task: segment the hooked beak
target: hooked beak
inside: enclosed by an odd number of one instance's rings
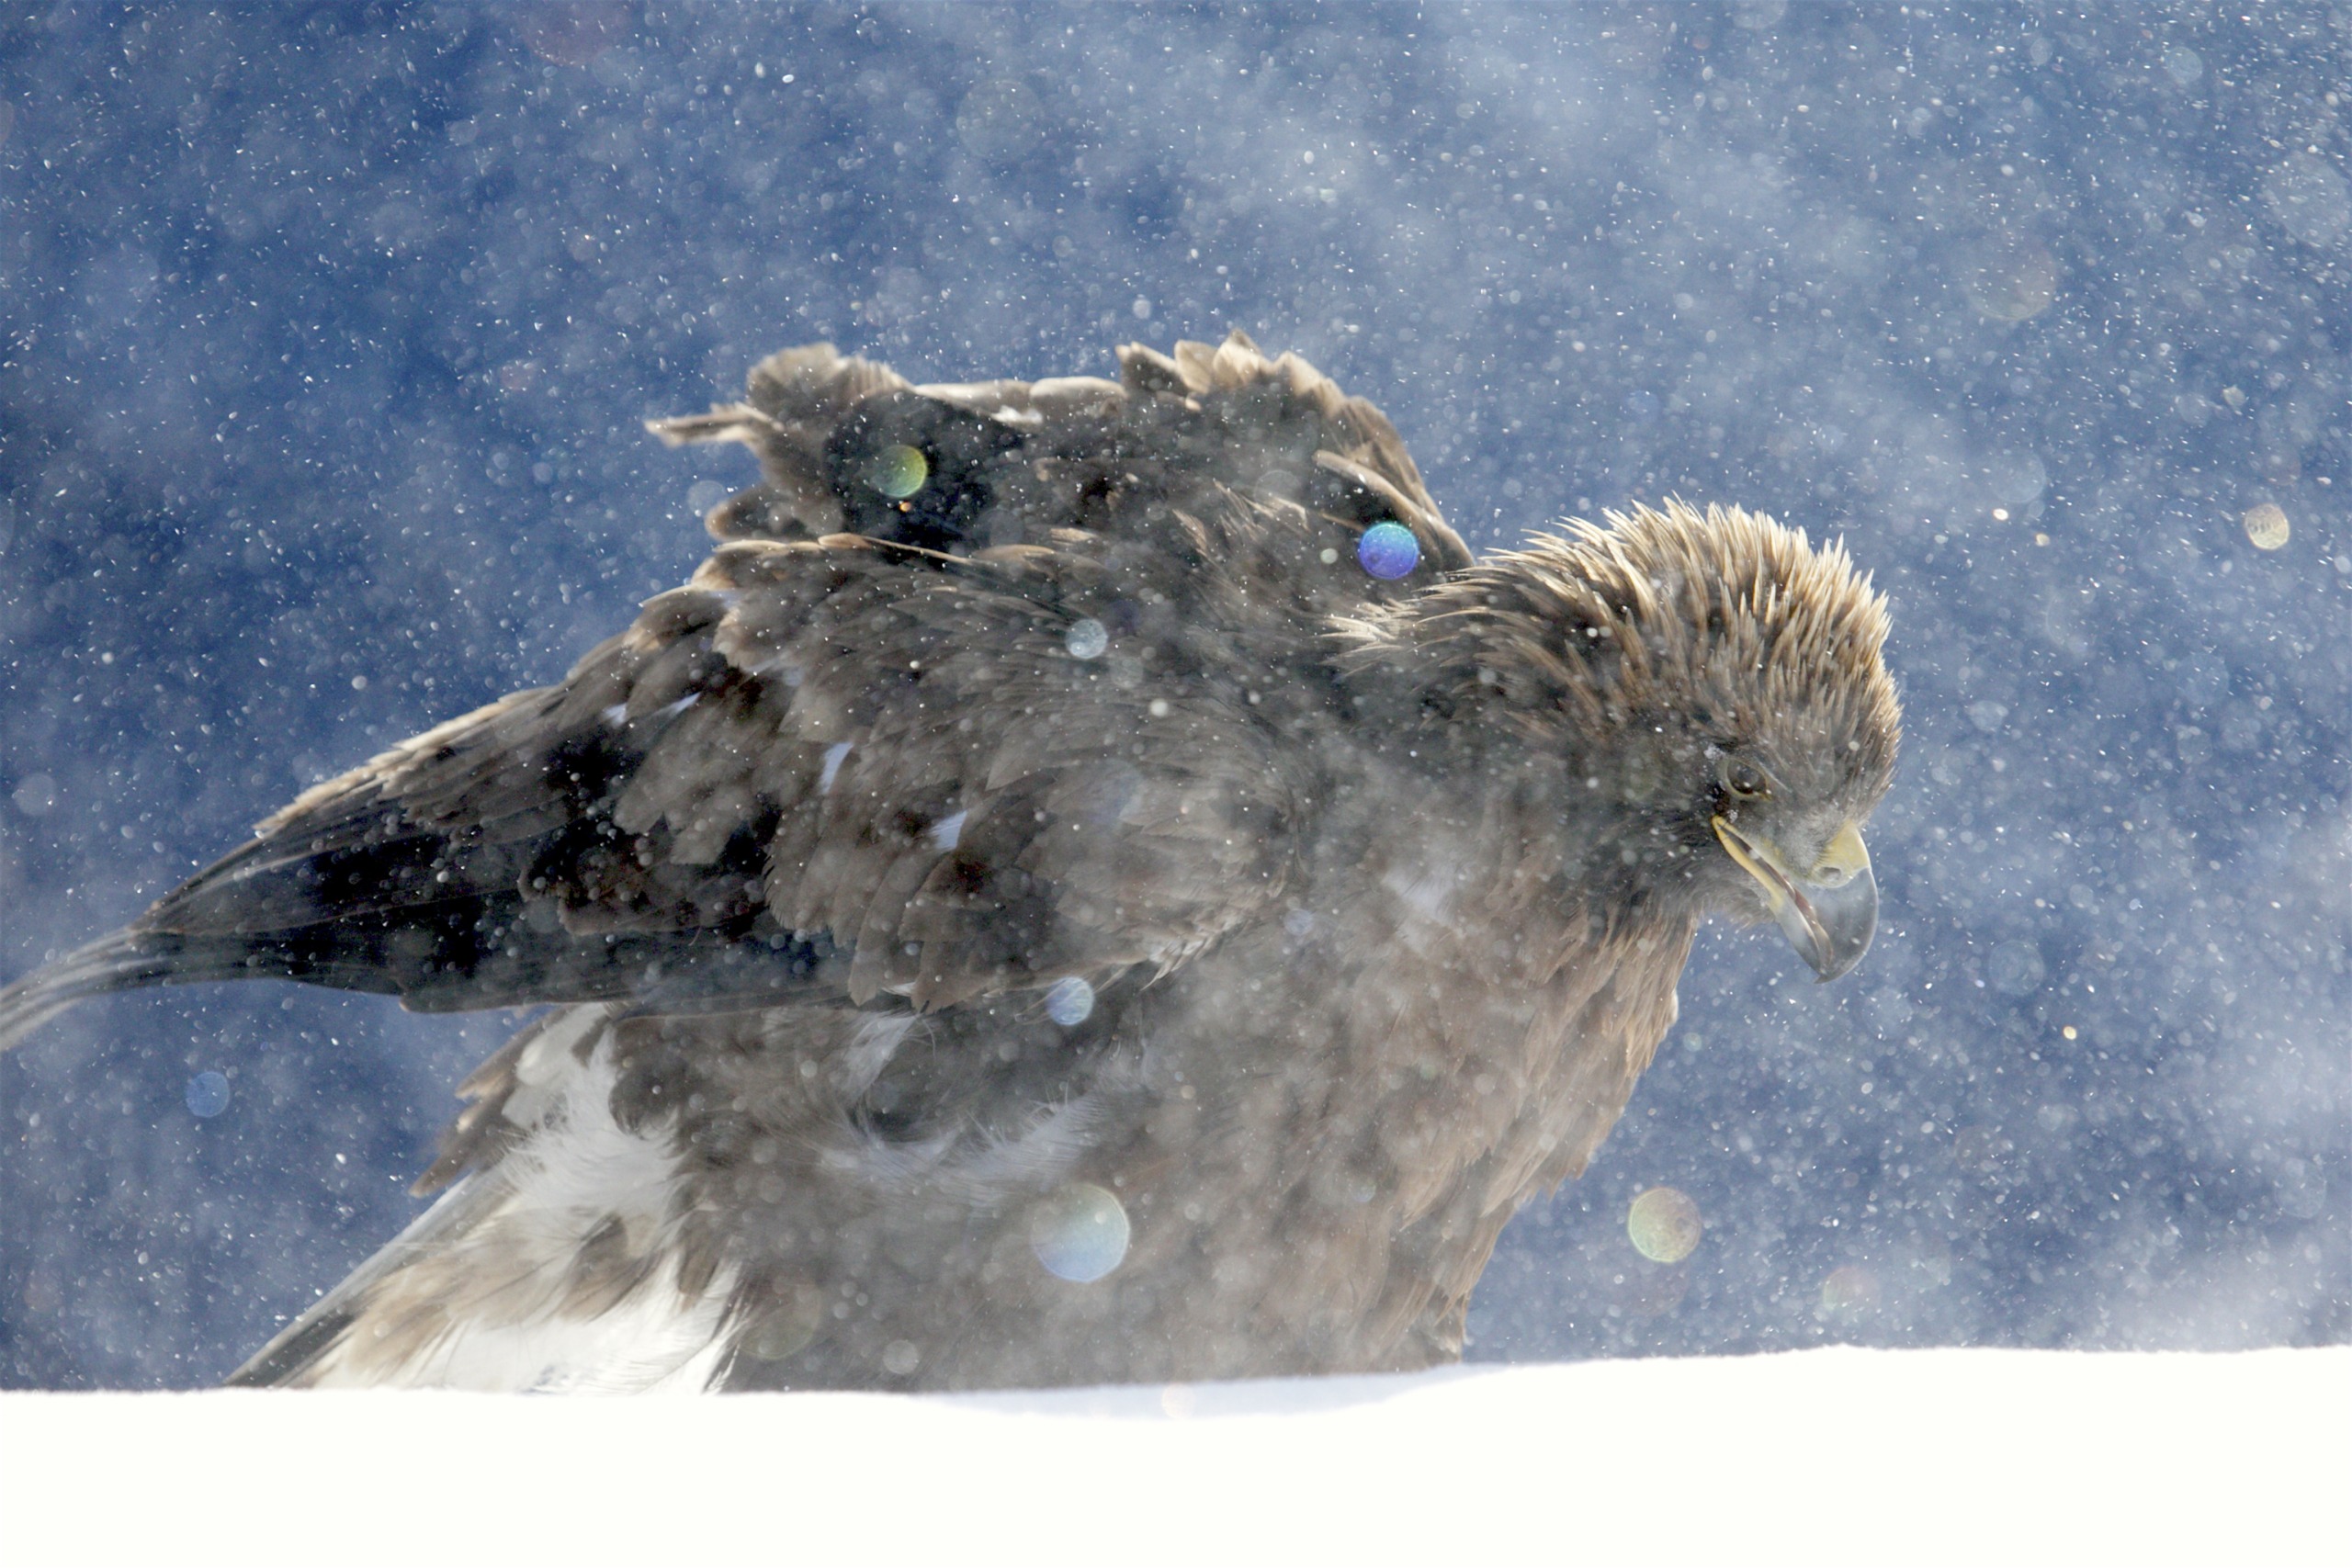
[[[1866,847],[1857,825],[1849,823],[1835,836],[1810,872],[1792,873],[1777,846],[1759,833],[1745,832],[1720,815],[1712,823],[1727,853],[1760,886],[1773,916],[1795,949],[1825,983],[1849,971],[1868,948],[1874,931],[1878,897]]]

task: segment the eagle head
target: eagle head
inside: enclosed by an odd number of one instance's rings
[[[1823,981],[1841,976],[1859,960],[1873,935],[1878,896],[1861,829],[1890,784],[1899,734],[1899,702],[1882,658],[1888,608],[1838,543],[1815,548],[1802,533],[1745,510],[1668,502],[1537,537],[1523,549],[1491,556],[1348,632],[1365,649],[1381,644],[1454,733],[1508,750],[1541,819],[1551,824],[1566,883],[1606,909],[1723,913],[1741,921],[1774,920]]]

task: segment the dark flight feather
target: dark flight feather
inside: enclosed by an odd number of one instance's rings
[[[553,687],[513,694],[306,793],[129,929],[0,991],[0,1045],[83,997],[152,984],[270,976],[395,995],[420,1010],[555,1004],[462,1087],[469,1101],[424,1186],[455,1185],[427,1215],[254,1359],[240,1382],[537,1387],[974,1386],[1419,1366],[1457,1354],[1467,1294],[1510,1213],[1589,1160],[1674,1015],[1674,984],[1702,914],[1777,919],[1826,977],[1859,957],[1876,903],[1857,829],[1889,782],[1898,718],[1879,654],[1886,615],[1842,556],[1743,512],[1640,511],[1477,563],[1446,525],[1389,422],[1291,355],[1270,361],[1240,337],[1120,354],[1122,378],[918,387],[820,344],[763,361],[741,403],[654,426],[670,441],[741,440],[760,457],[762,482],[710,513],[715,554]],[[1078,1204],[1128,1237],[1102,1279],[1056,1263],[1054,1226]],[[1412,531],[1419,562],[1394,581],[1358,566],[1363,530],[1388,521]]]

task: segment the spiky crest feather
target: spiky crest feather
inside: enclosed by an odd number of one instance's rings
[[[1899,701],[1880,656],[1889,627],[1887,602],[1855,568],[1841,541],[1814,547],[1803,533],[1741,508],[1711,505],[1702,513],[1679,499],[1604,514],[1605,525],[1577,519],[1514,551],[1495,553],[1408,603],[1377,607],[1338,624],[1346,663],[1363,668],[1413,649],[1439,679],[1516,687],[1512,716],[1523,727],[1541,730],[1565,716],[1571,727],[1592,733],[1675,715],[1728,739],[1762,733],[1852,743],[1838,765],[1883,787],[1899,738]]]

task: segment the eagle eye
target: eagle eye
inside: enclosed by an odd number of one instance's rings
[[[1758,800],[1769,797],[1771,793],[1771,781],[1764,770],[1746,759],[1734,758],[1725,764],[1723,774],[1725,788],[1735,799],[1745,801]]]

